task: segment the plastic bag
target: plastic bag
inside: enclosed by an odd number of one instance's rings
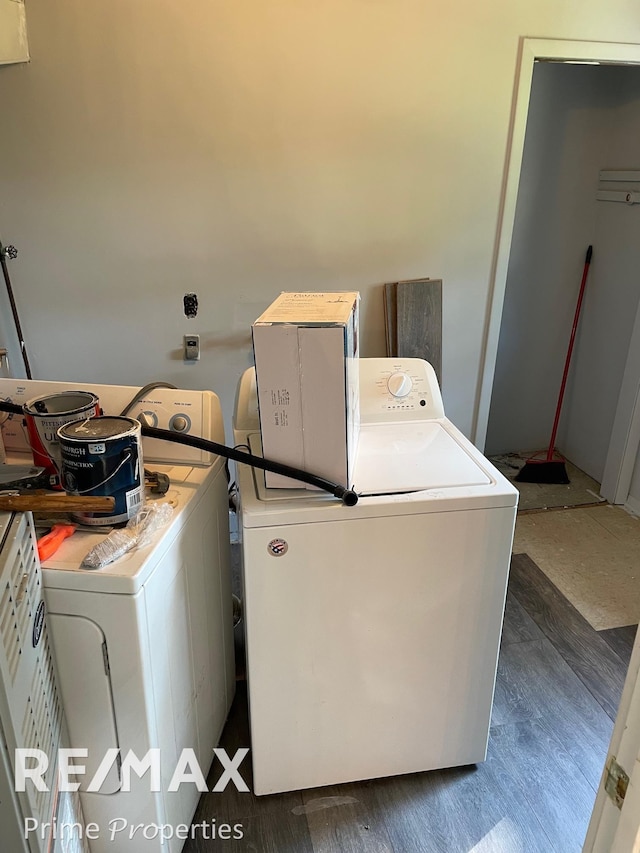
[[[82,562],[82,568],[89,569],[98,569],[102,568],[135,548],[144,547],[149,542],[156,531],[169,522],[173,513],[173,506],[167,502],[154,502],[145,504],[136,515],[127,524],[124,528],[113,530],[106,538],[91,549]]]

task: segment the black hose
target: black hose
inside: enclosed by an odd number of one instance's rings
[[[171,431],[142,425],[142,435],[151,438],[160,439],[193,447],[257,468],[286,476],[316,487],[331,494],[342,501],[347,506],[354,506],[358,501],[358,496],[356,492],[324,478],[291,466],[238,450],[197,436],[185,435]],[[23,407],[12,403],[0,401],[0,411],[21,415],[24,414]]]
[[[199,437],[177,433],[171,431],[142,425],[142,435],[151,438],[155,438],[194,447],[257,468],[286,476],[308,484],[330,493],[341,500],[347,506],[354,506],[358,501],[358,494],[352,490],[321,477],[291,466],[248,453]]]

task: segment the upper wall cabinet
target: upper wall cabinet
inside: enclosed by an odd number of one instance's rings
[[[24,0],[0,0],[0,64],[23,62],[29,61]]]

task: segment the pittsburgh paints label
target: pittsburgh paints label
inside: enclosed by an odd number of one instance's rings
[[[75,495],[112,496],[115,501],[114,510],[104,513],[76,513],[75,517],[92,526],[107,524],[124,524],[136,514],[144,500],[144,477],[140,425],[131,419],[106,417],[91,420],[92,433],[101,433],[97,440],[87,440],[76,424],[69,425],[60,435],[62,463],[62,477],[65,490]],[[112,432],[105,440],[100,440],[101,435]]]

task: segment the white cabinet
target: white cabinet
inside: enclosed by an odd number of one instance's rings
[[[0,0],[0,64],[29,61],[24,0]]]

